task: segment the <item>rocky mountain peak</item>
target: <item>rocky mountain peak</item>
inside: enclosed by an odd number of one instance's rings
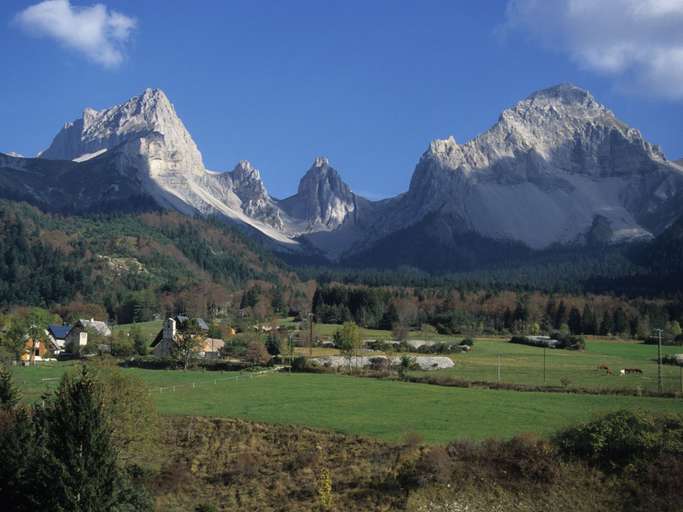
[[[261,178],[259,170],[254,167],[248,160],[241,160],[229,174],[235,194],[243,201],[268,200],[269,197]]]
[[[316,157],[311,167],[299,182],[298,194],[315,195],[322,193],[346,197],[350,197],[353,195],[350,188],[344,183],[339,174],[329,163],[329,160],[325,157]]]
[[[192,173],[203,169],[202,158],[195,144],[165,93],[159,89],[148,88],[140,95],[132,98],[122,104],[101,110],[86,107],[81,118],[69,123],[60,131],[46,150],[39,154],[40,158],[82,161],[127,142],[152,136],[155,145],[162,144],[175,156],[171,158]]]
[[[328,159],[324,157],[317,157],[310,168],[301,179],[296,194],[280,202],[281,207],[292,217],[304,220],[307,225],[306,230],[314,227],[326,230],[335,228],[342,224],[349,213],[353,212],[356,207],[356,197],[348,186],[343,181],[338,173],[330,164]]]
[[[633,165],[617,166],[620,173],[627,169],[636,173],[643,169],[642,163],[649,159],[664,160],[664,156],[658,147],[645,141],[639,131],[630,127],[620,120],[607,108],[595,100],[589,92],[572,84],[561,84],[531,94],[525,99],[502,112],[497,122],[487,131],[465,144],[460,145],[452,138],[433,141],[424,156],[424,160],[440,167],[458,171],[468,174],[474,171],[492,171],[497,174],[506,173],[505,179],[518,179],[520,172],[527,172],[516,163],[514,170],[502,163],[516,159],[523,154],[534,154],[539,158],[537,167],[591,174],[603,174],[615,172],[615,166],[608,164],[604,155],[615,154],[615,147],[631,152]]]
[[[231,172],[232,177],[233,181],[240,180],[250,181],[255,180],[261,181],[260,171],[254,167],[248,160],[241,160],[235,167]]]
[[[319,156],[315,158],[313,163],[312,168],[317,168],[322,169],[330,166],[329,161],[327,157],[323,156]]]
[[[542,89],[533,93],[528,96],[527,100],[558,102],[568,104],[584,104],[599,105],[589,91],[570,83],[563,83],[548,88]]]

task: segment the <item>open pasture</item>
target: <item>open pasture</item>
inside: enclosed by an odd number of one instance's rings
[[[564,386],[568,388],[607,389],[623,388],[657,391],[657,347],[635,341],[595,337],[587,337],[587,346],[585,351],[574,351],[558,349],[548,349],[544,352],[542,348],[508,343],[509,337],[476,338],[473,350],[468,353],[449,355],[456,363],[454,368],[432,372],[413,372],[437,377],[441,375],[472,381],[498,382],[538,386],[543,385]],[[683,392],[683,369],[668,365],[662,365],[663,391]],[[425,339],[439,342],[461,340],[463,336],[449,336],[413,331],[408,336],[413,339]],[[374,339],[391,339],[391,331],[362,329],[362,337]],[[315,324],[316,333],[321,336],[331,336],[340,326],[336,324]],[[313,356],[339,355],[335,349],[313,348]],[[634,374],[621,377],[619,373],[622,368],[637,368],[643,370],[641,375]],[[683,347],[664,346],[662,350],[663,355],[683,352]],[[308,355],[308,348],[299,348],[296,352],[300,355]],[[597,368],[604,365],[608,367],[612,373]]]
[[[683,400],[655,398],[520,392],[496,390],[454,388],[327,374],[269,374],[251,377],[244,374],[214,372],[126,369],[130,374],[140,377],[147,386],[162,414],[239,418],[278,424],[301,425],[392,440],[399,440],[409,433],[417,433],[429,442],[444,442],[457,438],[481,439],[491,437],[509,437],[526,431],[546,435],[564,426],[588,419],[595,415],[622,408],[683,413]],[[14,369],[15,377],[23,392],[25,400],[37,400],[42,392],[55,386],[68,365],[58,365],[51,367]]]
[[[450,356],[456,363],[454,368],[429,373],[434,376],[446,375],[472,381],[498,382],[498,369],[500,360],[500,382],[533,385],[548,385],[595,389],[625,388],[657,391],[657,347],[634,342],[588,339],[585,352],[556,349],[545,349],[545,373],[544,371],[544,348],[513,344],[501,339],[477,338],[472,352]],[[681,392],[683,375],[680,368],[662,364],[663,390]],[[637,368],[642,370],[643,374],[620,376],[619,371],[624,368]],[[662,350],[663,355],[682,351],[681,347],[667,347]],[[613,374],[597,368],[603,365],[607,366]]]
[[[119,332],[122,333],[130,333],[134,329],[139,329],[143,336],[151,342],[161,329],[163,322],[162,320],[151,320],[151,321],[126,324],[121,324],[113,326],[112,331],[115,333]]]

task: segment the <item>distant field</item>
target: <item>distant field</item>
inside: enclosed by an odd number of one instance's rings
[[[604,337],[588,337],[586,351],[546,350],[546,370],[544,379],[543,349],[508,343],[509,337],[475,338],[474,348],[470,353],[449,355],[456,363],[455,368],[433,372],[413,372],[419,374],[452,376],[472,381],[496,382],[498,378],[498,360],[500,355],[500,381],[506,383],[537,385],[562,385],[595,389],[624,388],[648,390],[657,390],[657,347],[630,340],[617,340]],[[662,365],[663,390],[683,392],[683,369],[668,365]],[[449,340],[461,340],[464,336],[446,336],[412,331],[409,338],[440,341]],[[391,339],[391,331],[362,329],[364,338]],[[315,324],[316,333],[322,336],[331,335],[341,326],[334,324]],[[618,371],[623,368],[640,368],[644,374],[620,377]],[[321,349],[313,348],[313,356],[339,354],[333,349]],[[683,347],[664,346],[663,355],[683,352]],[[613,372],[612,376],[596,368],[605,363]],[[297,353],[308,355],[307,349],[298,348]]]
[[[399,439],[411,432],[419,433],[427,442],[443,442],[456,438],[508,437],[521,432],[533,432],[544,435],[564,426],[588,419],[594,415],[622,408],[683,413],[683,400],[670,399],[541,393],[452,388],[334,375],[300,374],[272,374],[251,378],[243,376],[238,380],[231,380],[238,374],[194,371],[185,372],[130,369],[125,371],[141,377],[147,384],[161,412],[166,415],[190,415],[232,417],[281,424],[303,425],[393,440]],[[51,368],[15,368],[14,373],[23,390],[25,400],[37,400],[43,390],[53,387],[57,380],[45,381],[40,379],[58,378],[68,366],[59,365]]]
[[[606,388],[627,388],[649,390],[657,390],[657,347],[634,342],[597,340],[588,339],[586,351],[545,350],[545,382],[550,385],[601,389]],[[447,375],[469,380],[482,380],[494,382],[498,380],[498,358],[500,355],[500,382],[539,385],[544,383],[544,352],[542,348],[512,344],[500,339],[476,339],[473,350],[469,353],[450,356],[457,363],[454,368],[429,373],[433,375]],[[680,368],[662,364],[663,388],[669,391],[681,391],[682,372]],[[619,377],[620,368],[640,368],[644,374]],[[663,347],[663,354],[683,352],[682,347]],[[608,375],[596,367],[604,363],[613,371],[613,375]]]
[[[129,333],[134,328],[138,328],[145,337],[149,340],[150,344],[162,328],[163,320],[155,320],[151,321],[128,324],[122,324],[113,326],[112,331],[115,332]]]

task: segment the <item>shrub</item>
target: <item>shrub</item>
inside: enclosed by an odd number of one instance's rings
[[[254,340],[255,341],[250,342],[245,353],[245,359],[255,365],[265,365],[270,361],[271,357],[267,350],[265,346],[262,342]]]
[[[387,371],[390,367],[390,359],[383,357],[372,357],[369,361],[370,365],[370,369],[377,371]]]
[[[386,342],[382,340],[376,340],[367,342],[366,347],[370,350],[385,352],[394,350],[394,345]]]
[[[292,366],[292,370],[296,372],[302,372],[306,370],[306,358],[302,356],[301,356],[294,358],[291,365]]]
[[[471,347],[474,345],[474,339],[470,337],[466,337],[468,338],[464,338],[460,344],[461,345],[465,345]]]
[[[452,343],[436,343],[432,345],[423,345],[415,350],[419,353],[434,354],[457,353],[461,353],[465,351],[465,345]]]
[[[429,449],[422,452],[418,458],[414,460],[410,460],[399,468],[398,477],[398,481],[403,489],[415,489],[433,483],[446,483],[450,480],[452,471],[452,462],[445,447],[441,446],[437,446]]]
[[[134,340],[129,336],[124,334],[120,334],[114,336],[111,341],[111,355],[118,357],[128,357],[134,355],[136,351],[134,344]]]
[[[657,416],[645,413],[622,410],[584,424],[563,430],[555,436],[554,442],[564,455],[583,460],[608,471],[621,470],[633,465],[653,460],[665,453],[683,456],[683,415],[665,415]]]

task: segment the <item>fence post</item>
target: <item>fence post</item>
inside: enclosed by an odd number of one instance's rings
[[[498,354],[497,361],[497,382],[500,383],[501,377],[501,356],[502,355]]]

